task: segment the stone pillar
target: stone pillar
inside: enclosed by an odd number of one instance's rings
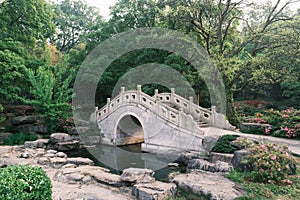
[[[123,104],[124,100],[124,96],[123,95],[125,91],[125,87],[121,87],[120,98],[120,104]]]
[[[178,125],[181,129],[183,127],[183,123],[182,125],[183,121],[182,116],[184,112],[183,113],[183,108],[181,107],[179,108],[178,117]]]
[[[193,97],[189,97],[189,113],[192,114],[193,108],[193,104],[194,98]]]
[[[158,89],[155,89],[155,93],[154,97],[157,101],[161,100],[159,98],[159,93]]]
[[[111,98],[107,98],[107,116],[109,114],[111,110],[110,109],[111,102]]]
[[[141,102],[141,98],[142,88],[141,90],[142,86],[141,85],[137,85],[137,101],[140,102]]]
[[[216,122],[215,120],[216,116],[216,106],[212,106],[211,109],[211,114],[210,119],[211,117],[210,121],[210,125],[212,126],[215,126]]]
[[[171,88],[171,99],[170,100],[173,105],[175,102],[175,89],[173,88]]]

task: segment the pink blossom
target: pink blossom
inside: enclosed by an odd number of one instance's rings
[[[270,134],[270,130],[267,126],[267,128],[265,128],[265,132],[267,135]]]
[[[276,160],[277,156],[275,155],[274,154],[271,158],[272,160]]]

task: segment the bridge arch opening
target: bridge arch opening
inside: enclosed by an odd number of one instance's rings
[[[144,143],[144,130],[142,125],[138,118],[132,115],[124,115],[120,120],[117,125],[116,132],[116,145],[119,146],[123,146],[127,145]]]

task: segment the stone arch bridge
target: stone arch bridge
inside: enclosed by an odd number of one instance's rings
[[[176,94],[174,89],[171,89],[171,93],[158,93],[157,89],[154,96],[149,96],[141,91],[141,85],[137,85],[137,90],[132,90],[126,91],[123,86],[119,95],[112,99],[108,98],[105,106],[100,109],[96,108],[95,115],[101,134],[103,144],[119,146],[131,144],[142,143],[142,150],[148,152],[156,152],[166,150],[192,150],[199,151],[202,149],[201,144],[204,137],[204,132],[200,128],[208,126],[231,130],[235,129],[226,119],[224,115],[216,112],[216,108],[213,106],[209,109],[201,107],[193,103],[193,99],[191,96],[188,100]]]

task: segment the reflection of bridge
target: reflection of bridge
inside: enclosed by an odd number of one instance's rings
[[[142,92],[139,84],[136,90],[125,91],[124,87],[121,88],[121,93],[113,99],[108,99],[107,104],[100,109],[96,109],[96,117],[98,125],[101,131],[102,139],[102,143],[112,145],[122,145],[138,143],[143,143],[141,148],[145,151],[157,151],[165,149],[201,150],[201,143],[204,136],[201,127],[205,126],[209,126],[232,130],[235,128],[229,124],[224,115],[217,113],[214,106],[210,109],[203,108],[193,103],[193,99],[191,96],[188,100],[176,94],[173,88],[170,93],[163,93],[159,94],[157,89],[153,97]]]

